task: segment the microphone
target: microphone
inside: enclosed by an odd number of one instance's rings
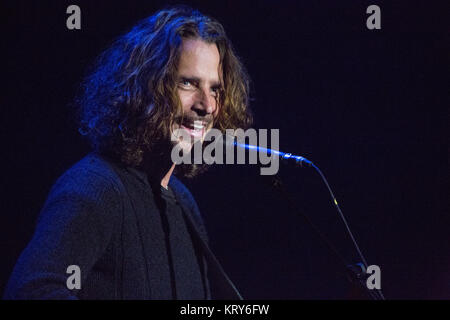
[[[303,166],[303,164],[307,165],[308,167],[312,167],[313,165],[312,161],[309,160],[304,157],[298,155],[294,155],[290,153],[287,153],[276,150],[266,148],[248,144],[241,143],[237,142],[235,136],[225,134],[222,139],[224,144],[227,146],[235,146],[239,148],[260,153],[264,153],[270,155],[274,155],[279,156],[282,161],[286,162],[295,163],[296,165]]]

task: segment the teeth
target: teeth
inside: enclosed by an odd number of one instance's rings
[[[195,130],[202,130],[204,126],[202,122],[203,121],[196,121],[198,120],[194,121],[194,122],[193,126]]]

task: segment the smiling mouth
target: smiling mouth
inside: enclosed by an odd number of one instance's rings
[[[188,132],[189,134],[195,138],[200,138],[204,136],[206,126],[204,122],[205,121],[198,120],[190,121],[187,119],[179,126]]]

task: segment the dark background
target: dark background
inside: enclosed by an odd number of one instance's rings
[[[68,107],[87,66],[116,37],[166,4],[187,3],[222,22],[252,78],[252,102],[257,128],[280,128],[280,150],[303,155],[312,160],[323,170],[369,263],[380,265],[382,289],[388,299],[450,299],[448,142],[449,44],[448,8],[443,2],[411,1],[176,1],[77,1],[3,1],[1,22],[2,42],[2,113],[0,130],[3,144],[2,169],[0,292],[4,286],[20,253],[31,238],[37,216],[51,186],[60,175],[89,151],[72,121]],[[265,183],[254,166],[215,166],[203,176],[187,182],[197,200],[207,224],[213,250],[246,299],[340,299],[348,297],[349,287],[339,264],[303,219],[288,208],[284,199]],[[359,261],[320,177],[311,169],[280,167],[280,175],[302,209],[352,263]],[[82,30],[71,31],[66,28],[66,7],[74,3],[81,7]],[[366,9],[372,3],[381,7],[382,30],[368,30]]]

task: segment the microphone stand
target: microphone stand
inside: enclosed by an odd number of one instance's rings
[[[381,290],[382,289],[369,289],[367,286],[367,280],[368,276],[366,272],[368,265],[354,237],[342,212],[328,182],[322,172],[314,163],[303,157],[268,149],[261,150],[262,151],[279,156],[282,161],[293,163],[297,166],[304,167],[302,166],[312,167],[318,172],[330,193],[332,201],[345,225],[348,233],[355,247],[362,262],[351,264],[348,263],[339,252],[325,236],[312,222],[307,215],[300,210],[297,206],[293,196],[285,188],[279,176],[272,176],[272,186],[281,192],[295,211],[301,215],[325,243],[331,251],[341,262],[345,268],[348,280],[353,284],[360,288],[371,300],[386,300]]]
[[[341,262],[345,268],[347,276],[351,283],[356,284],[373,300],[386,300],[381,289],[369,289],[366,284],[367,276],[366,272],[368,265],[351,231],[327,180],[319,168],[312,162],[304,157],[262,147],[244,144],[236,141],[234,136],[229,136],[231,141],[225,138],[221,142],[228,146],[234,146],[251,151],[266,153],[272,155],[279,156],[282,162],[292,163],[301,167],[305,166],[314,168],[319,173],[329,192],[333,203],[338,212],[355,247],[362,262],[354,264],[349,264],[328,240],[325,236],[297,206],[293,196],[285,189],[281,180],[277,175],[273,176],[271,184],[283,194],[295,211],[305,218],[306,221],[325,243],[330,250]]]

